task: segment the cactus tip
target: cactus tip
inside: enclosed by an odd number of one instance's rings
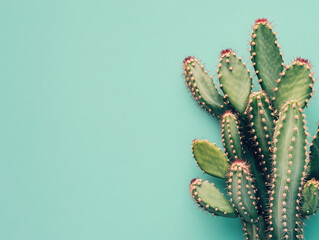
[[[231,110],[228,110],[224,112],[223,116],[225,117],[225,116],[233,114]]]
[[[190,182],[190,184],[194,184],[198,179],[197,178],[193,178]]]
[[[304,59],[300,57],[298,57],[293,61],[300,64],[304,64],[310,67],[311,67],[310,61],[308,59]]]
[[[259,19],[255,20],[255,25],[260,24],[268,24],[269,23],[267,19],[265,18],[257,18]]]
[[[201,180],[197,178],[193,178],[190,182],[189,189],[190,193],[193,194],[194,185],[195,185]]]
[[[226,55],[231,53],[233,51],[229,48],[222,50],[220,54],[222,58],[223,57]]]
[[[185,65],[189,60],[193,60],[195,58],[193,56],[189,56],[185,58],[183,62]]]

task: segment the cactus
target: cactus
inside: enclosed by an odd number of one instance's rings
[[[226,155],[231,162],[237,159],[242,159],[243,157],[243,150],[241,138],[241,134],[239,130],[239,127],[236,115],[234,114],[230,111],[226,111],[221,117],[220,121],[221,127],[221,134],[222,140],[225,150]]]
[[[201,140],[195,139],[192,144],[192,148],[193,156],[195,159],[198,165],[203,171],[203,172],[216,177],[225,179],[227,174],[229,165],[228,162],[227,158],[220,148],[219,149],[216,145],[212,143],[207,140]]]
[[[313,78],[313,74],[311,70],[311,67],[307,59],[297,58],[294,62],[281,73],[281,77],[277,80],[278,84],[274,91],[275,91],[274,104],[278,111],[288,100],[297,100],[303,109],[307,105],[308,101],[312,96],[314,79]]]
[[[303,198],[303,202],[301,208],[303,217],[304,216],[313,215],[318,211],[319,205],[319,181],[318,181],[314,179],[310,179],[305,185],[302,194]]]
[[[262,168],[262,172],[266,174],[266,178],[269,179],[271,174],[271,170],[272,140],[273,134],[274,120],[273,111],[269,100],[267,96],[264,92],[255,92],[250,95],[248,105],[245,114],[248,115],[249,122],[250,128],[251,126],[253,144],[257,145],[256,146],[256,154],[259,158],[261,160],[259,164]]]
[[[309,178],[312,178],[319,179],[319,135],[319,126],[318,129],[314,137],[310,147],[310,153],[309,151],[310,159],[310,163]]]
[[[277,121],[274,133],[274,145],[272,190],[271,190],[269,215],[270,221],[270,238],[278,239],[287,238],[296,239],[299,235],[299,231],[295,230],[295,226],[301,223],[299,214],[300,210],[300,196],[306,174],[306,169],[308,161],[307,153],[306,140],[307,135],[305,129],[305,119],[299,104],[297,101],[288,101],[280,111],[278,122]]]
[[[241,217],[245,234],[247,240],[279,240],[286,239],[290,240],[303,239],[303,219],[317,213],[319,206],[319,145],[318,130],[308,150],[305,114],[303,112],[313,94],[313,88],[314,78],[309,61],[301,58],[295,59],[290,66],[285,67],[276,34],[274,33],[271,24],[264,18],[255,21],[252,32],[250,57],[261,87],[260,91],[252,92],[252,78],[249,70],[235,52],[229,49],[223,50],[219,60],[217,72],[221,90],[217,88],[205,69],[195,57],[187,57],[184,61],[184,72],[186,83],[198,104],[212,115],[219,118],[222,140],[225,154],[215,144],[205,140],[194,140],[192,146],[193,155],[198,165],[204,173],[214,177],[224,179],[228,189],[229,200],[210,182],[199,179],[192,179],[190,186],[190,191],[196,203],[204,210],[214,215],[229,217]]]
[[[192,57],[189,57],[184,60],[184,73],[187,85],[195,99],[201,107],[213,115],[220,116],[224,111],[226,107],[222,97],[219,93],[212,79],[208,74],[208,73],[196,58]]]
[[[252,63],[254,67],[262,89],[269,94],[270,99],[274,97],[273,90],[277,85],[276,81],[283,69],[283,60],[279,45],[277,41],[276,34],[272,31],[272,27],[268,21],[264,18],[255,21],[252,32],[252,38],[250,42],[251,47],[250,51]]]
[[[243,227],[244,235],[246,236],[246,240],[267,240],[267,238],[264,234],[265,230],[266,231],[263,221],[260,220],[256,223],[250,223],[243,221]]]
[[[225,97],[229,99],[229,101],[232,105],[239,113],[243,113],[245,111],[247,103],[252,87],[252,78],[249,73],[249,70],[246,69],[246,64],[243,63],[241,58],[237,57],[235,53],[229,49],[221,51],[221,56],[218,67],[219,67],[217,71],[221,89],[222,89],[225,94]]]
[[[256,204],[256,198],[255,194],[257,190],[256,189],[253,184],[253,180],[251,174],[250,169],[248,164],[241,160],[237,160],[229,167],[228,184],[228,192],[231,197],[231,201],[233,205],[242,218],[247,222],[254,223],[258,222],[258,214]]]
[[[235,210],[230,204],[223,194],[211,183],[201,180],[203,179],[192,179],[189,187],[192,195],[198,205],[204,210],[214,215],[228,217],[233,218],[237,217]]]

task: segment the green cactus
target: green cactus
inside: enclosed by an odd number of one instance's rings
[[[247,237],[244,239],[249,240],[260,240],[259,231],[257,230],[259,230],[256,224],[248,222],[243,221],[244,228],[243,226],[244,235]]]
[[[258,189],[257,194],[257,206],[258,204],[260,214],[265,217],[266,216],[267,208],[268,204],[269,206],[268,195],[268,190],[266,186],[268,183],[261,171],[260,173],[260,168],[258,167],[258,163],[251,152],[252,151],[246,151],[245,157],[249,163],[251,168],[251,171],[254,177],[255,182],[254,183],[257,189]]]
[[[195,139],[192,144],[192,148],[193,156],[195,159],[199,167],[206,173],[212,176],[225,179],[227,174],[229,165],[228,162],[227,158],[220,148],[219,149],[216,145],[212,143],[207,140],[201,140]]]
[[[270,178],[272,167],[271,168],[272,159],[271,161],[272,151],[272,140],[273,134],[274,120],[273,111],[268,98],[266,94],[262,92],[255,92],[250,95],[248,105],[245,114],[248,115],[249,123],[251,127],[253,136],[252,139],[253,142],[256,146],[256,154],[260,160],[260,164],[263,169],[263,171],[266,175],[266,179]]]
[[[303,196],[301,209],[303,216],[313,215],[318,211],[319,205],[319,181],[318,181],[314,179],[310,179],[305,185],[303,190],[302,195]]]
[[[189,57],[184,60],[184,72],[186,83],[195,99],[201,107],[213,115],[219,116],[225,112],[226,108],[225,104],[223,98],[219,93],[213,81],[212,77],[208,75],[208,72],[204,68],[204,67],[197,59],[192,57]]]
[[[282,72],[277,86],[274,90],[275,91],[274,104],[278,111],[287,101],[293,100],[297,100],[303,109],[307,105],[308,101],[313,95],[313,84],[314,82],[313,75],[310,64],[309,64],[308,60],[297,58],[293,63]]]
[[[299,233],[295,229],[296,224],[299,224],[300,220],[299,214],[300,196],[306,174],[306,168],[308,162],[306,140],[307,138],[304,115],[300,106],[297,101],[288,101],[280,111],[279,118],[276,124],[274,135],[274,142],[273,171],[274,175],[272,183],[272,187],[270,199],[270,233],[269,237],[272,239],[277,239],[288,238],[295,239]]]
[[[214,215],[226,217],[233,218],[237,217],[235,210],[228,201],[225,197],[213,184],[208,182],[201,179],[193,179],[190,184],[189,188],[192,195],[198,205],[204,210]]]
[[[244,157],[243,154],[243,150],[240,131],[239,130],[239,126],[237,118],[235,114],[234,114],[230,111],[226,111],[221,117],[220,121],[221,129],[221,134],[222,140],[225,150],[226,155],[231,162],[232,162],[237,159],[241,159]]]
[[[243,221],[243,225],[244,225],[243,229],[246,240],[268,240],[265,234],[264,234],[266,230],[264,224],[262,223],[264,222],[260,220],[256,223],[250,223]]]
[[[309,178],[312,178],[319,179],[319,135],[319,126],[318,129],[314,137],[310,147],[310,153],[309,151],[310,157],[310,165]]]
[[[225,94],[225,96],[236,110],[240,113],[244,112],[246,108],[248,99],[252,88],[252,78],[249,73],[249,70],[246,69],[246,65],[242,62],[241,58],[236,57],[236,54],[229,49],[221,51],[221,56],[218,67],[219,67],[217,71],[221,89],[222,89]]]
[[[308,154],[305,114],[303,110],[312,96],[314,79],[308,60],[298,58],[288,67],[284,68],[283,60],[275,33],[267,20],[263,18],[256,21],[253,27],[250,53],[252,62],[262,90],[251,93],[252,83],[252,78],[244,63],[229,49],[223,50],[219,61],[217,73],[221,89],[224,93],[223,97],[207,72],[195,57],[189,57],[184,60],[184,72],[187,85],[200,106],[220,119],[221,135],[225,154],[214,144],[206,140],[194,140],[192,147],[193,155],[199,167],[206,173],[212,176],[226,180],[231,203],[225,197],[215,186],[208,182],[200,179],[193,179],[190,186],[191,193],[196,203],[204,210],[214,215],[229,217],[241,216],[247,240],[279,240],[286,239],[290,240],[303,239],[303,219],[318,211],[319,203],[319,136],[319,129],[314,137]]]
[[[267,92],[270,98],[274,98],[273,89],[277,86],[276,80],[281,76],[279,75],[283,70],[283,60],[279,45],[277,41],[276,33],[275,35],[270,24],[265,18],[256,20],[252,33],[252,38],[250,42],[251,47],[250,52],[252,62],[254,67],[262,89]]]
[[[228,180],[228,192],[231,198],[233,205],[240,215],[246,222],[255,223],[258,221],[258,213],[256,203],[256,197],[255,193],[257,191],[253,184],[253,179],[251,175],[250,168],[248,164],[241,160],[237,160],[233,162],[229,169]]]

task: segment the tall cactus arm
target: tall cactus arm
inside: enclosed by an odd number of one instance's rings
[[[273,179],[270,200],[269,218],[270,230],[269,238],[274,240],[281,239],[295,239],[300,238],[301,234],[296,226],[301,225],[301,222],[299,214],[300,210],[300,197],[306,175],[306,170],[309,160],[307,156],[307,138],[305,122],[305,117],[299,104],[297,101],[288,101],[281,110],[275,128],[274,136]]]
[[[184,59],[183,66],[186,83],[194,98],[201,107],[210,113],[214,116],[219,116],[224,113],[227,109],[222,97],[219,92],[213,81],[212,77],[207,74],[209,73],[205,70],[203,65],[196,58],[192,57],[188,57]]]
[[[256,194],[257,190],[253,184],[253,179],[251,174],[249,165],[245,162],[239,159],[232,163],[229,170],[228,181],[228,192],[231,198],[231,201],[236,209],[240,215],[246,222],[255,223],[258,221],[258,213],[256,203]]]
[[[248,117],[252,133],[252,138],[251,140],[256,147],[256,154],[260,161],[261,168],[262,168],[267,180],[270,178],[271,173],[272,141],[274,124],[274,120],[273,111],[269,100],[267,96],[264,92],[255,92],[250,95],[248,105],[245,113]]]
[[[253,65],[260,84],[262,88],[268,95],[271,99],[275,96],[273,90],[277,85],[276,81],[279,77],[283,69],[283,59],[277,39],[276,34],[273,32],[272,27],[268,21],[264,18],[255,20],[252,32],[252,38],[250,42],[251,47],[250,52]]]
[[[241,58],[236,57],[236,54],[229,49],[221,51],[221,56],[217,71],[219,80],[221,85],[220,85],[227,98],[231,104],[239,113],[243,113],[245,111],[249,96],[251,92],[252,86],[252,78],[250,75],[249,70],[246,69],[246,65],[242,62]]]
[[[222,115],[220,120],[221,130],[221,134],[222,140],[224,147],[225,152],[230,162],[232,162],[237,159],[242,159],[243,157],[243,153],[242,138],[239,129],[239,124],[236,115],[231,112],[232,111],[228,111]]]

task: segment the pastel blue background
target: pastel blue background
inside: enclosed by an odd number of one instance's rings
[[[170,0],[157,1],[47,0],[1,0],[0,5],[0,160],[0,239],[11,240],[89,240],[119,239],[142,240],[241,239],[241,225],[238,219],[217,218],[207,215],[195,206],[188,191],[189,180],[194,177],[202,177],[212,180],[201,173],[191,156],[191,141],[195,138],[207,138],[221,146],[218,123],[197,107],[184,85],[182,74],[182,60],[189,55],[196,55],[205,63],[215,79],[219,52],[224,48],[232,47],[250,65],[248,54],[251,27],[256,18],[265,17],[273,20],[287,64],[298,55],[312,60],[315,73],[319,68],[318,1],[192,1]],[[310,133],[314,134],[319,116],[319,98],[316,94],[307,112]],[[306,240],[316,240],[319,233],[319,217],[312,217],[306,227]],[[222,189],[223,181],[214,180]]]

